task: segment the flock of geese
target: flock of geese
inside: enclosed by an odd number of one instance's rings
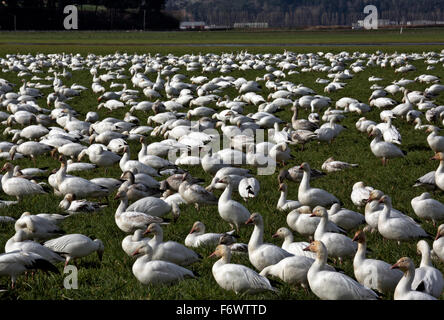
[[[325,85],[324,95],[346,89],[348,80],[369,67],[390,69],[407,76],[409,71],[416,69],[413,62],[427,64],[427,70],[439,69],[444,62],[444,51],[402,54],[344,52],[298,54],[288,51],[278,54],[252,54],[247,52],[197,55],[124,54],[98,55],[63,54],[9,55],[0,59],[3,75],[12,74],[22,80],[22,84],[0,79],[0,118],[4,140],[0,142],[0,155],[2,162],[1,190],[10,200],[0,200],[0,223],[15,228],[15,234],[5,243],[5,253],[0,254],[0,276],[10,276],[13,291],[19,275],[39,269],[59,273],[58,263],[68,264],[94,253],[101,259],[107,247],[106,241],[90,238],[82,234],[65,234],[60,223],[74,215],[101,210],[112,200],[120,202],[115,212],[115,223],[122,233],[122,253],[136,258],[130,271],[141,284],[163,285],[197,277],[191,267],[203,260],[196,248],[207,247],[217,259],[212,266],[213,279],[221,288],[243,294],[280,291],[269,280],[274,278],[311,292],[321,299],[378,299],[383,295],[409,300],[435,300],[442,296],[444,281],[441,271],[433,266],[434,261],[444,262],[444,223],[444,205],[426,192],[410,200],[416,220],[393,207],[390,195],[359,181],[353,181],[350,197],[354,205],[365,214],[342,207],[342,201],[327,190],[312,187],[311,182],[333,172],[352,169],[360,165],[331,158],[326,159],[320,171],[310,167],[309,160],[292,167],[286,166],[295,150],[304,151],[310,143],[333,143],[345,128],[339,122],[353,113],[360,115],[355,131],[373,137],[368,149],[387,166],[395,158],[405,157],[402,136],[391,119],[412,123],[412,129],[428,132],[427,142],[439,163],[439,168],[417,179],[415,186],[444,190],[444,136],[439,135],[444,107],[433,104],[444,89],[437,76],[424,74],[414,79],[402,78],[385,87],[379,85],[383,78],[369,77],[372,92],[367,103],[346,96],[336,101],[305,86],[284,79],[288,76],[308,72],[322,72],[328,76],[315,82]],[[252,171],[271,167],[271,174],[278,173],[276,210],[285,214],[288,226],[282,226],[272,236],[283,241],[281,247],[264,241],[265,215],[247,209],[264,187]],[[411,258],[405,256],[394,262],[367,258],[366,235],[375,232],[389,242],[417,241],[417,249],[422,257],[420,266],[415,266]],[[59,207],[65,214],[25,212],[19,217],[7,217],[8,210],[27,197],[37,198],[50,192],[61,199]],[[182,243],[165,239],[163,228],[179,223],[182,207],[192,205],[196,220]],[[212,206],[230,232],[210,233],[213,226],[204,224],[199,213],[202,206]],[[87,95],[94,95],[99,102],[85,114],[72,107]],[[105,173],[120,171],[119,175],[85,179],[78,174],[98,167],[105,168]],[[65,85],[81,71],[90,73],[91,85],[87,87],[77,84]],[[229,72],[251,70],[262,72],[256,79],[234,78]],[[59,162],[58,168],[37,168],[42,157],[51,157]],[[188,172],[191,165],[212,177],[210,184]],[[252,230],[247,244],[238,242],[239,229],[250,226]],[[252,267],[231,262],[232,255],[247,255]],[[347,274],[337,268],[346,260],[353,261],[354,275]],[[21,168],[16,163],[16,159],[31,158],[35,168]],[[298,184],[298,200],[287,199],[288,187]],[[380,123],[365,118],[365,112],[380,110]],[[433,224],[437,236],[428,234],[417,220]],[[427,84],[425,91],[412,91],[406,88],[411,83]],[[292,117],[288,123],[275,114],[287,110]],[[125,113],[123,119],[103,115],[121,111]],[[218,150],[212,145],[223,140],[230,144]],[[261,129],[267,132],[265,141],[256,140]],[[295,243],[293,231],[308,240]],[[309,110],[308,118],[300,118],[300,109]],[[393,100],[396,93],[404,94],[401,102]],[[200,74],[186,77],[181,70]],[[141,145],[137,154],[133,145]],[[256,111],[247,115],[246,108]],[[218,197],[214,190],[223,191]]]

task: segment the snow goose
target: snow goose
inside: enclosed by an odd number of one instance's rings
[[[293,230],[306,237],[311,237],[313,236],[320,221],[320,217],[311,217],[312,211],[310,207],[306,206],[302,206],[288,213],[286,220],[289,227]],[[332,222],[328,220],[327,227],[327,231],[332,232],[345,233],[345,231]]]
[[[214,205],[218,203],[217,197],[212,193],[208,191],[203,187],[198,184],[193,183],[193,184],[188,181],[191,180],[187,178],[189,174],[185,172],[182,176],[182,182],[179,187],[178,191],[182,198],[189,204],[195,204],[196,209],[199,209],[199,204]]]
[[[442,261],[444,262],[444,224],[441,224],[438,228],[436,236],[432,246],[433,250],[433,255],[437,257]]]
[[[66,258],[65,263],[65,268],[71,259],[81,258],[89,255],[96,251],[101,262],[104,250],[104,246],[101,240],[97,239],[93,240],[86,236],[81,234],[69,234],[53,239],[49,240],[44,243],[44,246],[48,248]]]
[[[322,164],[321,169],[327,172],[334,172],[343,170],[348,168],[357,167],[360,165],[356,164],[351,164],[346,162],[334,160],[334,158],[332,157],[330,157]]]
[[[153,197],[145,197],[138,200],[130,205],[127,209],[127,211],[135,211],[145,213],[157,217],[161,217],[170,212],[172,212],[173,216],[175,220],[179,217],[180,213],[179,207],[176,203],[170,204],[161,199]]]
[[[153,260],[153,250],[148,244],[144,243],[131,254],[134,256],[141,254],[132,266],[132,271],[134,275],[142,284],[147,285],[152,284],[154,285],[171,283],[180,281],[186,278],[195,278],[193,272],[176,264],[167,261]]]
[[[65,195],[63,200],[59,203],[59,207],[66,211],[66,212],[70,214],[74,214],[80,212],[93,212],[99,210],[104,207],[106,207],[106,205],[94,202],[88,201],[84,199],[78,200],[76,200],[75,195],[69,193]]]
[[[444,286],[444,280],[441,271],[434,267],[433,267],[431,259],[431,253],[429,244],[424,240],[420,240],[417,244],[417,250],[421,255],[421,260],[420,267],[415,269],[415,274],[414,279],[411,285],[416,291],[421,283],[424,287],[423,292],[431,295],[437,298],[441,296]]]
[[[46,240],[64,233],[56,223],[41,216],[33,215],[29,212],[24,212],[19,219],[16,220],[15,225],[15,231],[23,230],[26,235],[26,239],[32,239],[36,241]]]
[[[189,233],[186,237],[184,242],[186,246],[191,247],[195,247],[195,248],[203,246],[216,246],[219,242],[220,239],[223,234],[217,233],[205,233],[206,228],[204,224],[200,221],[196,221],[193,225]],[[230,235],[233,232],[229,232]]]
[[[305,249],[316,253],[316,260],[311,266],[307,274],[307,277],[310,288],[316,296],[323,300],[374,300],[378,299],[377,294],[370,289],[362,285],[346,275],[338,272],[327,270],[325,267],[328,256],[328,251],[324,244],[320,241],[314,241]]]
[[[356,228],[360,225],[365,223],[365,216],[360,213],[350,210],[343,208],[337,203],[333,204],[328,212],[328,219],[333,222],[338,226],[343,229],[347,230],[351,230]]]
[[[420,196],[416,197],[411,200],[411,205],[416,215],[421,218],[427,220],[432,220],[434,227],[437,221],[441,221],[444,220],[444,204],[436,200],[431,197],[430,193],[424,191]]]
[[[358,282],[367,287],[378,291],[384,294],[392,294],[403,275],[401,271],[391,269],[391,265],[381,260],[371,259],[366,258],[366,238],[365,234],[361,229],[355,233],[353,240],[354,241],[358,242],[358,248],[353,261],[354,274]]]
[[[316,255],[314,253],[305,251],[303,249],[307,247],[309,244],[308,242],[294,242],[294,237],[292,233],[288,228],[282,227],[281,226],[272,236],[272,238],[279,238],[284,239],[284,240],[281,247],[285,250],[292,254],[296,256],[304,256],[315,259]]]
[[[12,284],[11,288],[14,289],[17,277],[19,275],[29,270],[41,269],[45,271],[50,271],[58,274],[59,272],[57,268],[52,264],[36,253],[23,251],[15,251],[1,254],[0,255],[0,276],[11,276]]]
[[[328,215],[327,211],[324,207],[318,206],[313,210],[312,216],[316,216],[321,218],[320,222],[318,225],[314,234],[314,239],[323,243],[327,249],[330,257],[338,258],[341,263],[344,258],[351,257],[356,253],[357,249],[357,244],[353,242],[353,240],[346,236],[342,234],[330,232],[327,231],[326,228],[328,220]]]
[[[334,203],[339,203],[340,201],[333,195],[323,189],[313,188],[310,187],[310,168],[309,163],[303,162],[300,167],[304,172],[302,180],[299,187],[298,194],[298,198],[299,202],[303,205],[308,205],[306,206],[314,207],[318,205],[323,206],[328,206]]]
[[[258,195],[260,188],[260,184],[258,180],[256,178],[252,177],[243,177],[239,182],[238,189],[239,195],[246,201],[250,198],[254,198]]]
[[[14,167],[11,163],[7,162],[2,168],[1,172],[7,171],[7,173],[2,176],[1,182],[1,186],[3,190],[7,195],[16,197],[18,202],[25,196],[40,194],[46,194],[41,185],[35,183],[23,178],[13,176]]]
[[[374,188],[369,186],[365,186],[364,182],[360,181],[354,184],[352,188],[351,197],[353,204],[360,208],[366,204],[369,197],[370,197],[370,192],[375,189]]]
[[[79,177],[66,175],[67,169],[67,165],[65,157],[61,157],[61,165],[60,169],[56,172],[56,178],[58,190],[64,195],[69,193],[73,194],[78,198],[84,198],[88,197],[95,198],[106,198],[109,194],[109,189],[103,186],[94,183],[86,179]]]
[[[143,234],[154,234],[153,238],[149,242],[150,247],[153,249],[153,253],[152,260],[162,260],[167,261],[183,266],[189,265],[199,261],[201,257],[197,253],[181,244],[177,242],[173,241],[163,241],[163,231],[160,225],[156,223],[151,223],[147,228]]]
[[[276,292],[277,290],[273,288],[267,278],[258,274],[257,272],[243,265],[230,263],[231,257],[231,249],[225,245],[219,245],[216,249],[210,256],[211,257],[215,256],[221,258],[215,262],[212,268],[212,273],[215,280],[222,289],[234,291],[237,295],[238,293],[253,294],[269,291]]]
[[[98,148],[93,152],[90,151],[88,154],[90,161],[100,167],[104,167],[107,168],[113,166],[113,165],[121,160],[121,157],[113,152],[107,150],[103,147],[99,145],[98,144]]]
[[[437,171],[431,171],[417,179],[414,184],[413,187],[418,187],[423,186],[429,189],[435,190],[437,187],[435,183],[435,172]]]
[[[279,184],[283,182],[286,179],[290,181],[299,183],[302,180],[304,171],[301,169],[299,165],[286,169],[282,169],[279,174],[278,176],[278,180]],[[310,180],[313,180],[321,177],[327,175],[323,172],[315,169],[310,169]]]
[[[128,256],[132,256],[133,254],[137,249],[145,244],[148,244],[151,239],[151,238],[146,237],[145,238],[143,234],[145,230],[143,229],[136,229],[133,234],[127,236],[123,239],[121,244],[122,248]]]
[[[281,191],[281,194],[277,204],[277,209],[281,211],[290,211],[298,208],[302,205],[299,201],[291,200],[287,200],[287,185],[284,183],[280,183],[278,191]]]
[[[14,154],[19,153],[23,155],[31,157],[35,165],[35,158],[40,155],[44,154],[52,150],[52,147],[43,143],[32,141],[28,141],[21,144],[12,147],[9,152],[12,160],[14,159]]]
[[[444,136],[439,136],[438,133],[440,129],[435,126],[431,126],[433,127],[428,127],[426,130],[427,133],[431,133],[427,136],[427,142],[430,147],[435,153],[440,152],[444,152]]]
[[[125,146],[123,150],[124,154],[120,160],[119,163],[120,168],[123,172],[128,171],[132,171],[132,169],[137,169],[138,172],[148,174],[148,175],[158,177],[159,175],[156,169],[153,168],[139,161],[135,160],[130,160],[130,151],[129,146]]]
[[[31,240],[27,240],[26,233],[22,230],[18,230],[13,237],[8,240],[5,245],[5,253],[6,253],[18,250],[29,252],[32,252],[39,255],[46,260],[52,263],[62,262],[64,260],[61,256],[49,249],[43,246],[39,243]]]
[[[290,109],[293,111],[293,115],[291,119],[292,123],[292,126],[294,130],[303,130],[314,131],[319,128],[318,124],[317,124],[306,119],[297,119],[298,117],[298,101],[295,101],[292,108]]]
[[[219,214],[222,219],[230,224],[232,228],[237,228],[235,229],[239,231],[240,226],[244,224],[248,220],[250,216],[250,212],[243,205],[236,201],[232,199],[232,194],[234,186],[233,181],[229,176],[224,176],[219,182],[226,184],[226,188],[221,195],[218,200],[218,210]]]
[[[400,217],[392,216],[391,212],[392,206],[391,199],[388,195],[384,195],[384,196],[380,198],[379,202],[384,204],[384,209],[379,213],[378,222],[378,232],[386,239],[394,240],[398,241],[398,245],[402,241],[406,241],[411,239],[425,237],[430,237],[421,227],[420,225],[415,222],[411,220]]]
[[[128,198],[125,191],[122,190],[117,193],[114,199],[120,199],[120,203],[115,213],[115,221],[118,227],[123,231],[128,233],[132,233],[138,229],[146,229],[149,224],[156,222],[160,223],[164,221],[162,218],[149,215],[142,212],[130,211],[126,211],[128,204]]]
[[[430,159],[434,160],[438,160],[441,162],[440,163],[436,171],[435,172],[435,183],[438,188],[442,190],[444,190],[444,153],[440,152],[438,152]]]
[[[370,134],[370,135],[375,137],[370,144],[370,148],[373,154],[377,157],[382,159],[383,165],[386,165],[387,161],[392,158],[404,157],[407,153],[403,151],[393,144],[388,142],[383,141],[381,132],[378,128],[374,127]]]
[[[396,287],[394,294],[394,300],[437,300],[436,298],[426,293],[418,291],[412,290],[412,284],[415,274],[415,267],[413,262],[410,258],[406,257],[401,257],[395,264],[390,267],[393,269],[399,269],[404,272],[404,275],[399,282]]]
[[[170,176],[166,179],[160,182],[160,189],[163,191],[169,189],[173,191],[178,192],[180,186],[183,181],[184,177],[184,174],[177,173]],[[192,174],[188,174],[186,175],[185,176],[185,180],[189,182],[191,185],[195,184],[199,184],[203,182],[204,180],[199,178],[195,178],[190,175]]]
[[[263,242],[264,229],[264,225],[262,216],[258,213],[253,213],[245,223],[246,224],[253,224],[254,228],[249,241],[248,245],[249,259],[251,263],[257,270],[261,271],[267,266],[275,264],[281,260],[285,258],[294,255],[275,245]]]

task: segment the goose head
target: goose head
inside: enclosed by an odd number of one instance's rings
[[[125,171],[120,177],[121,180],[125,180],[131,182],[129,183],[134,184],[135,178],[135,176],[132,171]]]
[[[304,251],[308,251],[312,252],[317,253],[317,254],[326,252],[326,248],[324,244],[320,241],[312,241],[307,247],[302,250]]]
[[[75,195],[71,193],[69,193],[65,195],[64,200],[66,200],[70,203],[76,199]]]
[[[303,162],[300,166],[299,169],[303,170],[304,172],[308,172],[309,174],[310,170],[310,167],[308,163],[307,162]]]
[[[381,203],[382,203],[391,208],[392,203],[391,202],[391,198],[387,195],[385,195],[381,197],[378,202]]]
[[[14,170],[14,166],[10,163],[9,162],[5,163],[0,172],[5,172],[5,171],[7,172],[12,171]]]
[[[287,192],[287,185],[284,183],[280,183],[278,190],[278,191]]]
[[[231,252],[230,248],[226,245],[222,244],[219,244],[216,248],[214,252],[210,254],[209,258],[212,257],[229,257],[231,256]]]
[[[392,264],[391,269],[399,269],[404,272],[411,270],[414,270],[414,264],[412,260],[408,257],[401,257],[393,266]]]
[[[441,224],[438,228],[437,233],[435,239],[436,240],[437,240],[442,237],[444,236],[444,224]]]
[[[250,224],[256,225],[263,224],[263,220],[261,215],[258,213],[252,213],[245,223],[247,225],[252,225]]]
[[[144,243],[144,244],[137,248],[132,254],[132,256],[141,255],[146,255],[151,256],[152,254],[152,250],[151,246],[150,246],[146,243]]]
[[[284,227],[280,227],[272,236],[272,238],[284,238],[291,233],[289,229]]]
[[[366,242],[366,238],[365,234],[363,230],[357,230],[352,240],[359,243],[364,243]]]
[[[284,169],[280,170],[278,177],[278,183],[281,184],[283,183],[285,179],[288,175],[289,173],[287,169]]]
[[[368,199],[367,198],[367,203],[373,201],[373,200],[377,200],[381,199],[381,197],[385,194],[382,191],[378,190],[372,190],[370,193],[370,195]]]
[[[441,161],[444,160],[444,153],[440,152],[436,153],[431,159],[432,160],[437,160]]]
[[[127,196],[127,194],[125,190],[122,190],[120,191],[116,194],[114,198],[116,200],[120,200],[118,199],[123,200],[128,199]]]
[[[191,230],[190,230],[189,234],[192,234],[196,232],[203,233],[205,232],[205,226],[202,222],[198,221],[196,221],[193,225]]]
[[[96,239],[93,241],[97,248],[96,251],[100,262],[101,260],[102,262],[104,250],[104,245],[102,241],[98,239]]]
[[[151,223],[147,228],[144,233],[144,235],[148,234],[152,234],[156,235],[161,233],[162,231],[162,230],[159,224],[155,223]]]
[[[327,212],[326,208],[325,208],[321,206],[316,206],[313,211],[311,215],[311,217],[326,217],[328,216],[328,212]]]

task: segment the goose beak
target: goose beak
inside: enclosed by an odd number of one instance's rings
[[[197,231],[197,229],[193,227],[190,231],[189,234],[191,234]]]
[[[245,223],[246,225],[251,224],[253,223],[253,219],[251,218],[249,218]]]
[[[216,251],[215,251],[209,255],[208,258],[210,258],[216,256]]]
[[[148,227],[145,232],[142,234],[145,235],[151,233],[151,231]]]
[[[439,233],[438,232],[435,238],[435,241],[439,239],[442,235]]]
[[[397,263],[393,265],[389,268],[391,269],[395,269],[399,268],[399,264]]]
[[[275,232],[272,236],[272,238],[277,238],[278,236],[277,232],[276,234]]]
[[[431,160],[439,160],[436,154],[434,156],[429,159]]]
[[[139,249],[136,249],[132,254],[132,256],[134,256],[138,254],[139,254]]]
[[[304,248],[303,251],[310,251],[310,246],[308,246]]]

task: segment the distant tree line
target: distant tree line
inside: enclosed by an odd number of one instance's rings
[[[130,30],[133,29],[141,29],[145,26],[146,29],[176,29],[179,25],[179,21],[175,18],[165,13],[164,10],[165,0],[0,0],[0,26],[1,30],[63,30],[63,21],[67,15],[62,12],[66,5],[75,5],[78,9],[78,18],[79,30],[95,30],[118,29]]]
[[[358,20],[362,20],[366,16],[363,12],[364,7],[369,4],[375,5],[378,9],[380,19],[387,19],[400,22],[405,21],[423,20],[444,21],[444,0],[438,0],[307,0],[237,0],[233,1],[219,0],[168,0],[166,4],[166,10],[173,12],[181,20],[187,20],[204,21],[208,24],[223,25],[232,25],[237,22],[268,22],[271,27],[325,26],[340,25],[350,25]]]

